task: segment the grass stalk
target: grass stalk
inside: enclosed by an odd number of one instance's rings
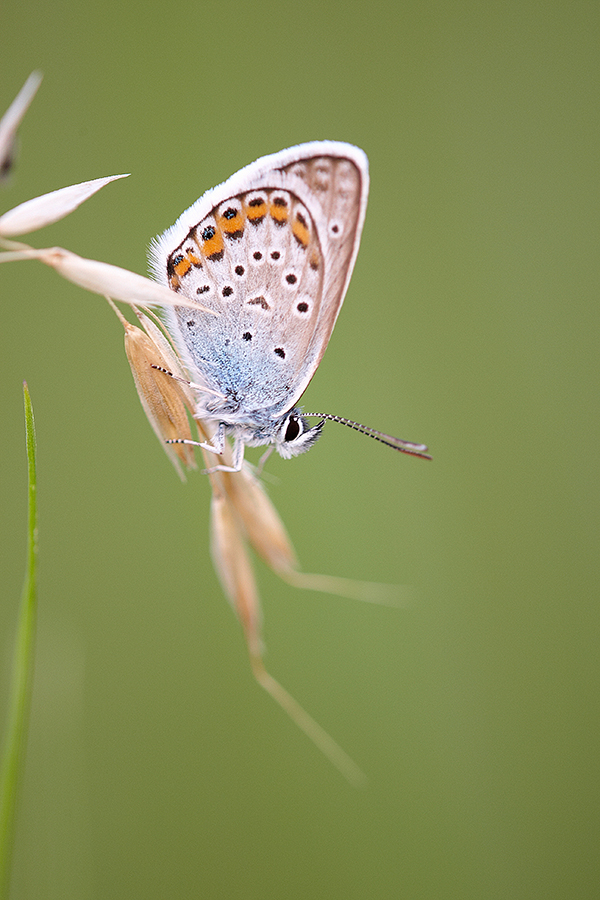
[[[11,679],[7,726],[3,746],[0,775],[0,900],[6,900],[9,891],[17,802],[26,746],[33,677],[37,606],[37,553],[38,549],[36,483],[36,446],[33,410],[28,385],[24,382],[24,398],[28,471],[28,516],[26,573],[21,598],[15,650]]]

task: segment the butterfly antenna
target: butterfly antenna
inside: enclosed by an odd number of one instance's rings
[[[317,413],[303,413],[302,415],[308,417],[318,417],[345,425],[382,443],[398,451],[411,455],[426,459],[433,459],[427,453],[428,447],[423,444],[418,444],[400,439],[343,417],[329,414]]]

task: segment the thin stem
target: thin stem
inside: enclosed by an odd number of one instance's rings
[[[363,772],[349,756],[325,730],[313,719],[295,699],[279,682],[275,680],[265,668],[261,655],[249,648],[252,668],[255,679],[271,696],[305,734],[330,761],[347,780],[355,787],[364,787],[367,780]]]
[[[4,900],[8,897],[18,790],[25,753],[33,677],[37,603],[37,553],[38,549],[36,483],[36,450],[35,429],[32,404],[27,386],[24,382],[24,397],[28,470],[28,533],[26,574],[20,604],[17,639],[11,681],[7,729],[4,742],[0,775],[0,900]]]

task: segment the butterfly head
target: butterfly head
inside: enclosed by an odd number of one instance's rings
[[[324,424],[324,420],[319,421],[315,426],[309,427],[307,420],[301,415],[298,409],[293,409],[284,416],[279,422],[274,433],[274,438],[273,442],[276,450],[283,458],[288,459],[306,452],[320,437]]]

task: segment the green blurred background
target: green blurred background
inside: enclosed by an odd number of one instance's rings
[[[40,599],[36,685],[15,856],[14,898],[345,898],[597,898],[600,894],[598,807],[598,288],[599,6],[593,2],[279,2],[178,4],[4,1],[0,41],[0,101],[5,109],[33,68],[45,79],[21,129],[21,155],[1,208],[67,184],[124,171],[133,176],[109,186],[72,216],[30,238],[38,246],[58,245],[144,273],[146,244],[199,195],[257,157],[306,140],[328,138],[356,142],[370,157],[372,187],[362,246],[348,296],[326,356],[305,397],[306,403],[431,446],[433,463],[403,457],[333,424],[307,457],[269,461],[270,491],[307,570],[416,586],[413,606],[397,611],[294,590],[259,565],[270,670],[367,771],[367,789],[353,790],[252,681],[240,629],[218,586],[207,551],[209,485],[199,473],[181,485],[143,416],[123,352],[121,327],[103,299],[80,290],[35,262],[1,267],[1,627],[3,713],[25,555],[26,479],[21,383],[26,378],[33,396],[39,445]]]

